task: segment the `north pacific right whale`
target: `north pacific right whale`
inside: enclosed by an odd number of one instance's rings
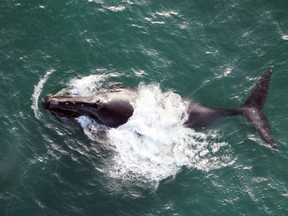
[[[106,88],[98,94],[91,96],[72,95],[61,91],[53,95],[50,94],[44,97],[42,101],[42,105],[45,110],[47,110],[56,117],[72,119],[84,115],[88,116],[100,124],[110,127],[117,127],[126,123],[133,114],[134,110],[133,105],[137,97],[137,90],[121,85],[113,85]],[[268,121],[262,111],[267,98],[269,86],[269,82],[272,74],[272,70],[268,70],[262,75],[261,79],[257,82],[245,103],[241,106],[234,109],[227,109],[213,108],[202,105],[194,101],[183,98],[183,100],[188,101],[189,105],[188,110],[188,118],[184,124],[187,127],[193,128],[195,129],[205,127],[218,119],[223,117],[240,115],[245,117],[253,126],[265,142],[269,144],[274,149],[278,149],[274,141]]]

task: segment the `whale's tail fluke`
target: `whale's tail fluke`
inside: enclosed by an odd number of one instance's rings
[[[262,77],[253,89],[251,94],[247,100],[239,110],[241,114],[247,118],[248,120],[258,132],[265,142],[267,142],[273,149],[277,149],[277,147],[273,139],[270,127],[267,119],[264,115],[262,111],[263,108],[266,101],[267,96],[269,87],[269,84],[270,78],[272,74],[272,70],[268,70],[268,71],[264,73]]]

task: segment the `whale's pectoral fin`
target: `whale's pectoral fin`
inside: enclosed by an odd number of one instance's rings
[[[273,139],[271,131],[268,120],[267,119],[262,112],[262,107],[263,109],[267,96],[269,87],[269,83],[272,72],[273,71],[269,70],[268,71],[264,73],[262,77],[253,89],[251,95],[240,109],[242,113],[251,123],[258,132],[265,142],[267,142],[273,149],[277,149],[277,147]]]

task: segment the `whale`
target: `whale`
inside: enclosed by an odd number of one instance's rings
[[[98,123],[108,127],[115,128],[126,123],[133,114],[134,110],[135,102],[137,100],[138,94],[137,90],[123,85],[115,84],[113,85],[109,85],[101,91],[92,96],[73,95],[66,92],[64,93],[61,91],[53,95],[49,94],[44,97],[42,101],[42,106],[44,110],[46,110],[59,119],[74,119],[83,115],[87,116],[94,120]],[[219,119],[230,116],[242,116],[247,119],[256,130],[265,142],[270,145],[272,149],[277,149],[277,146],[274,141],[269,123],[262,110],[266,102],[269,88],[270,79],[272,74],[272,70],[267,70],[257,82],[251,92],[247,100],[240,106],[233,109],[219,108],[215,108],[206,106],[187,98],[182,98],[189,104],[187,111],[188,117],[184,124],[185,127],[189,127],[195,129],[204,128]]]

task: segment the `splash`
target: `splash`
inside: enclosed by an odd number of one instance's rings
[[[115,129],[110,129],[108,132],[111,142],[115,145],[117,153],[114,159],[114,166],[110,171],[110,175],[117,178],[130,179],[140,179],[146,181],[154,181],[158,182],[163,179],[176,175],[183,167],[194,168],[206,171],[224,166],[231,162],[230,158],[221,157],[216,153],[222,148],[227,148],[227,144],[216,140],[220,138],[216,132],[212,132],[205,134],[183,126],[187,118],[187,112],[188,104],[178,95],[172,92],[162,92],[158,85],[139,86],[139,98],[136,102],[135,110],[133,115],[127,123]]]
[[[184,167],[206,171],[216,169],[230,165],[234,162],[230,150],[229,145],[221,140],[221,137],[217,131],[211,131],[207,133],[197,132],[192,129],[184,127],[183,124],[187,118],[187,114],[188,102],[183,100],[180,96],[172,91],[163,92],[157,84],[146,85],[142,84],[138,86],[139,97],[134,106],[134,113],[127,123],[117,128],[112,128],[102,127],[92,120],[87,117],[81,117],[77,119],[81,125],[85,133],[89,138],[98,142],[105,138],[113,146],[115,151],[107,169],[106,174],[113,178],[125,180],[134,180],[146,182],[158,182],[169,177],[174,176]],[[72,91],[77,91],[80,95],[86,81],[83,79],[77,83],[81,83],[80,88],[74,82]],[[84,94],[89,93],[85,87]],[[95,94],[95,89],[91,89]]]
[[[105,82],[107,78],[116,77],[120,75],[117,73],[109,73],[109,75],[106,74],[94,75],[87,76],[80,79],[72,79],[69,84],[68,91],[71,94],[77,95],[88,96],[97,93],[101,88]]]

